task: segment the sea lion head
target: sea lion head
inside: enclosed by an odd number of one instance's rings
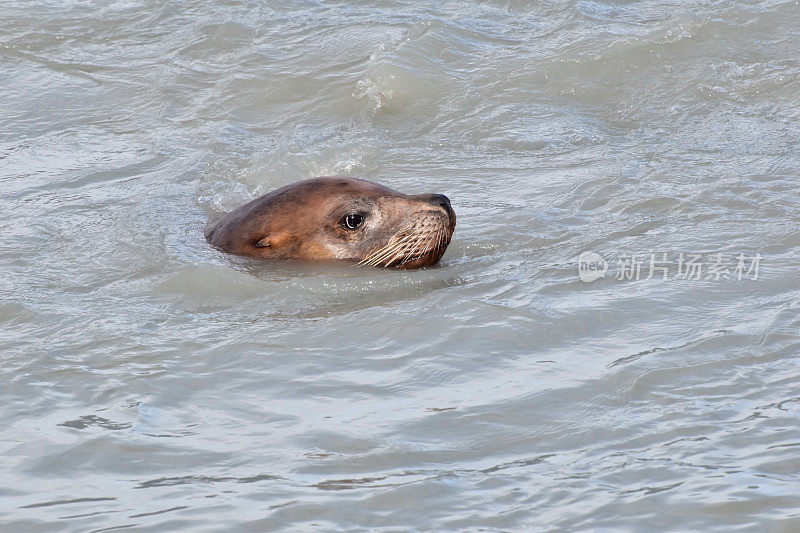
[[[347,261],[366,265],[410,269],[436,264],[445,252],[455,227],[456,217],[447,197],[440,194],[406,195],[373,182],[345,177],[322,177],[302,181],[274,191],[238,208],[221,219],[206,235],[210,243],[226,252],[268,259],[291,259]]]

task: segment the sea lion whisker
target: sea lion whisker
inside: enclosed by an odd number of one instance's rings
[[[364,263],[370,263],[380,259],[383,256],[387,254],[396,247],[401,245],[403,241],[402,240],[396,240],[392,239],[388,244],[383,247],[378,249],[363,260]]]
[[[376,266],[381,263],[384,259],[392,254],[397,249],[405,244],[407,236],[403,235],[398,241],[391,241],[385,246],[379,249],[359,263],[372,266]]]
[[[409,256],[408,249],[408,245],[395,253],[391,258],[387,260],[385,266],[389,266],[395,264],[402,264],[406,262]]]
[[[379,248],[373,252],[368,255],[357,264],[359,265],[370,265],[381,255],[385,253],[389,247],[394,246],[394,244],[390,242],[390,243],[383,247]]]
[[[444,227],[440,226],[437,231],[437,237],[435,249],[436,247],[437,251],[441,246],[444,240],[444,234],[445,236]]]
[[[422,255],[426,255],[429,251],[433,249],[437,241],[439,230],[440,232],[440,228],[438,225],[432,236],[430,232],[426,233],[425,247],[422,251]]]
[[[410,245],[415,237],[415,234],[411,232],[408,233],[404,232],[395,236],[395,238],[382,251],[379,255],[381,260],[385,259],[406,248]]]
[[[426,251],[427,246],[427,242],[420,239],[418,239],[415,244],[414,247],[407,256],[407,261],[415,258],[424,256]],[[426,245],[426,248],[420,249],[422,245]]]
[[[413,234],[404,238],[401,242],[401,246],[395,248],[394,253],[386,259],[385,266],[389,266],[399,260],[403,262],[404,259],[408,257],[410,252],[415,244],[415,240]]]
[[[402,246],[397,247],[392,255],[386,259],[384,266],[389,266],[399,260],[402,262],[403,259],[409,256],[409,252],[414,244],[413,239],[409,237],[402,241]]]
[[[413,244],[413,248],[410,248],[404,256],[401,262],[402,265],[407,262],[412,260],[421,258],[425,256],[427,252],[428,244],[428,240],[424,240],[421,236],[417,236]]]

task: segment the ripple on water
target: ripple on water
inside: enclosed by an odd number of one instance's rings
[[[4,523],[9,530],[212,529],[703,530],[796,530],[798,379],[798,222],[798,12],[793,2],[701,5],[495,2],[250,3],[238,6],[212,1],[154,7],[135,0],[121,3],[41,3],[1,6],[0,74],[5,82],[0,118],[0,423],[3,427]],[[232,208],[290,182],[325,174],[350,174],[410,193],[441,192],[450,196],[460,221],[440,266],[413,273],[324,265],[271,264],[227,256],[207,245],[202,228]],[[763,254],[759,280],[613,279],[619,254]],[[610,261],[610,275],[589,284],[577,277],[577,257],[588,249]]]

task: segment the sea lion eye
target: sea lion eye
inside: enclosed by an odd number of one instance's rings
[[[350,230],[354,230],[361,226],[364,220],[364,216],[359,214],[348,214],[341,219],[341,225]]]

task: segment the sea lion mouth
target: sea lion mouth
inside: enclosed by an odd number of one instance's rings
[[[416,268],[433,265],[441,258],[449,243],[452,233],[451,223],[448,216],[438,211],[427,211],[419,214],[413,223],[401,230],[391,237],[386,245],[370,253],[357,264],[361,265],[385,267],[395,267],[405,269]]]

